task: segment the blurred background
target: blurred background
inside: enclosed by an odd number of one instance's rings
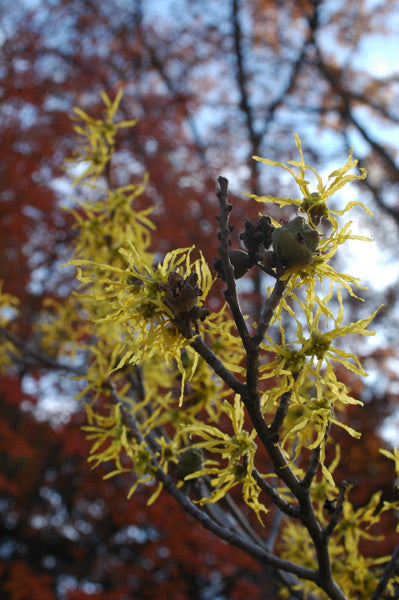
[[[399,5],[395,0],[151,0],[0,0],[0,275],[4,290],[20,298],[23,317],[17,335],[28,344],[35,344],[33,327],[46,296],[61,300],[73,289],[72,273],[57,268],[69,258],[68,244],[73,240],[72,217],[60,207],[72,205],[74,191],[63,169],[64,158],[72,156],[75,140],[71,111],[77,105],[91,114],[102,114],[101,89],[112,97],[124,87],[120,118],[139,120],[134,130],[122,130],[110,177],[114,186],[139,182],[147,171],[150,182],[138,205],[155,205],[156,234],[153,249],[161,255],[172,248],[197,244],[212,265],[218,246],[215,229],[217,176],[229,178],[237,249],[244,217],[255,218],[263,207],[248,198],[245,193],[298,197],[294,184],[282,171],[251,160],[253,154],[283,161],[298,158],[293,133],[300,134],[306,160],[324,176],[346,162],[350,146],[369,176],[333,198],[333,209],[351,200],[361,200],[374,212],[373,218],[358,208],[350,213],[355,233],[375,238],[375,244],[352,242],[335,267],[362,278],[364,304],[347,299],[348,318],[362,318],[383,304],[371,327],[378,335],[352,343],[370,377],[360,381],[347,372],[338,373],[366,405],[347,417],[362,434],[360,444],[343,433],[339,440],[344,449],[339,475],[355,486],[352,499],[361,506],[375,489],[383,488],[386,499],[393,494],[393,469],[377,448],[398,442],[399,344],[398,339],[399,191]],[[74,405],[72,383],[38,367],[33,356],[31,365],[19,364],[0,377],[0,591],[4,600],[105,600],[144,599],[211,600],[277,598],[274,580],[251,559],[215,539],[185,515],[168,496],[149,508],[140,494],[128,502],[125,495],[130,483],[122,477],[104,480],[86,464],[87,446],[79,427],[84,417]],[[380,544],[365,544],[365,552],[383,555],[395,548],[394,523],[386,517]],[[250,308],[258,303],[263,281],[255,278],[243,284],[244,300]],[[277,211],[271,216],[291,218],[294,214]],[[212,308],[220,301],[215,295]]]

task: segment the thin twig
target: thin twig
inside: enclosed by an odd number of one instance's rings
[[[306,490],[310,488],[318,469],[320,463],[321,443],[315,448],[313,449],[312,453],[306,473],[304,477],[301,482],[301,483]]]
[[[283,514],[281,510],[277,509],[270,529],[267,541],[265,546],[268,551],[272,552],[279,535],[282,521],[283,519]]]
[[[339,493],[336,504],[335,508],[330,521],[323,531],[323,534],[327,540],[330,538],[334,530],[338,523],[340,517],[342,513],[345,496],[345,492],[348,485],[346,481],[342,481],[339,487]]]
[[[282,426],[286,416],[288,412],[289,407],[291,398],[291,391],[289,391],[284,393],[281,397],[280,402],[275,414],[273,421],[270,426],[270,430],[273,436],[278,434]]]
[[[262,341],[273,316],[275,310],[280,302],[287,282],[277,279],[270,297],[266,300],[261,312],[260,318],[255,332],[250,339],[245,345],[247,356],[247,392],[246,405],[251,404],[259,412],[259,394],[258,390],[259,376],[259,361],[260,345]],[[281,274],[281,267],[277,268],[277,277]]]
[[[83,376],[87,373],[79,367],[62,363],[46,355],[41,351],[28,345],[11,334],[5,329],[1,327],[0,330],[0,336],[2,336],[12,343],[20,354],[21,355],[14,355],[13,358],[15,362],[20,364],[29,368],[46,368],[52,370],[65,371],[78,376]]]
[[[257,533],[252,527],[239,508],[229,494],[226,494],[222,500],[223,503],[227,505],[228,509],[233,516],[241,526],[254,542],[262,546],[264,545],[264,541]]]
[[[215,372],[232,390],[241,395],[245,392],[246,386],[242,383],[225,367],[221,361],[205,343],[201,336],[198,335],[190,344],[193,349],[200,355]]]
[[[278,279],[276,282],[271,295],[266,301],[261,313],[260,319],[255,332],[252,337],[252,343],[255,345],[260,345],[269,326],[275,310],[279,304],[282,298],[287,282],[284,280]]]
[[[204,511],[197,507],[188,496],[178,489],[170,475],[163,470],[155,456],[152,459],[152,465],[155,477],[163,484],[166,491],[174,497],[187,513],[197,520],[207,529],[228,543],[243,550],[261,563],[298,576],[300,578],[316,582],[318,579],[318,572],[285,560],[279,558],[258,545],[239,535],[233,531],[221,525],[212,518]],[[121,408],[124,419],[139,443],[146,440],[139,431],[133,418],[122,404]],[[111,396],[114,402],[119,402],[114,386],[110,384]]]
[[[370,600],[380,600],[385,589],[388,583],[391,578],[399,568],[399,546],[397,546],[385,568],[384,572]]]
[[[230,238],[231,228],[229,224],[229,216],[233,206],[227,202],[228,179],[222,177],[218,177],[219,189],[217,195],[220,207],[220,214],[217,218],[219,224],[218,237],[221,244],[219,249],[219,253],[221,257],[223,271],[227,287],[225,294],[226,299],[230,307],[236,325],[245,347],[248,343],[250,336],[240,307],[234,273],[234,269],[229,256]]]
[[[251,473],[261,489],[268,495],[277,507],[284,513],[291,517],[295,518],[299,518],[299,508],[293,506],[288,502],[281,497],[272,485],[269,484],[261,475],[255,467]]]
[[[313,451],[310,459],[308,468],[306,473],[301,483],[305,489],[309,489],[317,472],[318,467],[320,463],[321,444],[319,444]],[[331,426],[331,421],[326,428],[324,435],[324,443],[326,442],[328,437]]]
[[[228,543],[243,550],[263,564],[271,566],[294,574],[303,579],[313,581],[317,581],[318,577],[318,573],[313,570],[298,565],[290,561],[286,561],[277,557],[256,545],[246,540],[227,529],[216,524],[187,497],[176,487],[171,477],[158,467],[155,472],[156,476],[163,484],[167,492],[173,496],[186,511],[206,528]]]
[[[239,6],[238,0],[232,0],[232,18],[234,37],[234,46],[237,69],[236,74],[237,85],[240,95],[240,102],[239,106],[245,115],[247,129],[250,137],[252,148],[256,148],[259,144],[259,136],[254,129],[254,123],[255,121],[252,107],[249,101],[247,87],[248,83],[246,70],[244,66],[244,53],[242,45],[243,37],[239,17]]]

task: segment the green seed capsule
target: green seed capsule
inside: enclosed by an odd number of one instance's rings
[[[317,231],[305,222],[304,217],[297,217],[272,232],[272,238],[273,248],[279,260],[287,267],[297,267],[306,265],[311,263],[318,246],[319,239],[319,235]]]

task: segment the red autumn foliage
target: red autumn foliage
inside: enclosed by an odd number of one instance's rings
[[[70,215],[59,208],[70,192],[61,169],[74,144],[69,114],[74,104],[96,112],[97,92],[126,86],[122,109],[126,118],[139,118],[137,127],[119,138],[121,150],[111,175],[116,182],[137,181],[147,170],[150,184],[141,202],[156,205],[158,232],[155,241],[160,252],[194,243],[204,251],[210,263],[217,254],[215,188],[218,174],[232,175],[238,197],[233,213],[237,249],[244,216],[256,218],[259,207],[242,199],[241,191],[259,192],[265,188],[256,164],[250,162],[250,155],[272,150],[276,159],[292,152],[291,135],[311,114],[318,132],[334,132],[336,147],[342,148],[354,129],[368,145],[362,160],[370,167],[370,198],[394,224],[399,221],[397,209],[390,200],[399,179],[393,158],[395,150],[381,146],[374,131],[359,125],[355,108],[367,108],[374,122],[394,123],[394,83],[340,63],[338,57],[319,47],[310,38],[335,29],[340,47],[355,50],[374,23],[363,2],[330,15],[321,2],[277,2],[257,0],[221,3],[221,17],[210,2],[185,2],[184,19],[150,17],[154,3],[126,3],[59,0],[42,2],[28,11],[21,2],[12,3],[2,35],[0,145],[0,255],[0,279],[5,281],[5,290],[20,297],[23,320],[19,326],[19,338],[28,341],[44,295],[63,298],[72,285],[55,267],[67,259],[67,245],[73,235]],[[87,446],[79,427],[81,417],[77,412],[68,423],[55,428],[32,417],[33,401],[24,391],[25,370],[21,368],[0,379],[0,455],[1,548],[0,589],[6,600],[67,598],[117,600],[125,597],[150,598],[202,598],[212,592],[224,598],[255,598],[274,593],[267,573],[246,556],[220,542],[189,519],[166,494],[160,502],[147,508],[145,491],[130,502],[125,500],[129,482],[122,478],[107,481],[86,465]],[[371,397],[363,411],[355,407],[347,416],[363,433],[360,445],[343,432],[336,432],[343,449],[339,476],[356,485],[351,493],[360,506],[375,489],[382,488],[387,498],[392,492],[392,465],[377,451],[382,442],[378,429],[397,399],[391,393]],[[384,553],[392,550],[393,522],[384,523]],[[321,163],[324,158],[315,151],[314,130],[304,140],[308,153]],[[286,38],[303,30],[310,34],[299,49]],[[267,193],[285,194],[283,181],[268,180]],[[380,15],[389,31],[389,1]],[[241,29],[232,8],[235,3],[242,11]],[[234,42],[233,30],[241,36],[242,46]],[[245,20],[253,24],[253,32],[245,32]],[[395,292],[388,305],[393,307],[398,300]],[[389,309],[384,322],[391,325]],[[33,376],[40,377],[41,370],[33,369]],[[283,30],[289,20],[288,34]]]

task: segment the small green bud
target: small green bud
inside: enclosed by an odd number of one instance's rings
[[[179,460],[177,468],[177,477],[182,480],[188,475],[200,470],[203,466],[203,453],[201,449],[193,448],[189,448],[182,453]]]

